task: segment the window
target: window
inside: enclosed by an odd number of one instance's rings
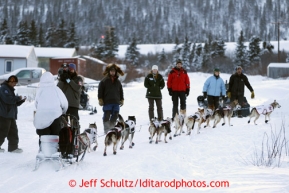
[[[19,78],[23,78],[21,79],[26,78],[31,78],[31,71],[29,70],[23,70],[21,71],[15,75]]]
[[[6,73],[12,72],[13,67],[12,69],[13,65],[12,67],[13,63],[11,60],[6,60],[5,63],[5,73]]]

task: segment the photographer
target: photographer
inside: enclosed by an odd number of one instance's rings
[[[59,81],[57,85],[63,92],[66,97],[68,101],[68,106],[69,106],[67,111],[66,114],[70,114],[74,116],[79,120],[78,110],[79,110],[80,101],[81,89],[83,85],[83,78],[77,74],[76,69],[76,65],[72,63],[68,65],[64,63],[60,69],[59,70]]]

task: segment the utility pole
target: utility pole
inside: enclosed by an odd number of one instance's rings
[[[285,22],[281,22],[277,21],[279,22],[270,22],[273,24],[277,24],[278,32],[278,64],[280,61],[280,50],[279,52],[280,45],[279,47],[280,42],[279,44],[280,40],[279,42],[280,36],[280,24],[285,24]]]

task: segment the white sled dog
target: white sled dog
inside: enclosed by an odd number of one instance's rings
[[[121,135],[122,141],[121,139],[121,144],[120,149],[122,150],[124,148],[124,144],[125,142],[129,137],[130,135],[130,143],[129,148],[132,148],[134,146],[133,139],[135,131],[136,120],[135,116],[128,116],[128,120],[125,121],[125,128],[126,129],[122,130]]]
[[[234,126],[230,124],[230,120],[233,114],[233,112],[239,109],[241,109],[241,107],[238,103],[238,100],[235,100],[230,103],[230,104],[223,107],[223,111],[219,110],[221,109],[216,109],[216,110],[213,115],[214,123],[213,128],[217,127],[216,126],[220,121],[223,117],[223,121],[222,126],[224,126],[226,124],[225,117],[227,117],[229,126]]]
[[[275,108],[280,108],[281,106],[278,102],[277,103],[275,99],[274,102],[269,105],[264,105],[258,106],[254,108],[253,107],[249,116],[250,117],[248,123],[250,123],[251,118],[256,117],[254,121],[254,124],[257,125],[256,122],[256,120],[260,117],[260,113],[261,114],[265,115],[265,123],[266,123],[270,120],[270,116],[272,112],[273,112]],[[268,116],[268,121],[267,119]]]
[[[186,116],[186,110],[180,110],[180,114],[176,113],[175,117],[174,118],[175,128],[175,132],[174,137],[179,136],[177,135],[181,135],[181,134],[183,131],[184,120]],[[179,132],[179,134],[177,134],[178,130]]]
[[[121,138],[121,133],[125,128],[125,123],[121,115],[119,113],[118,117],[118,121],[114,127],[115,128],[110,129],[107,133],[104,141],[105,147],[103,156],[107,156],[106,150],[108,145],[109,147],[112,143],[113,145],[113,154],[116,155],[117,151],[117,146]]]
[[[98,145],[97,140],[97,128],[96,123],[89,124],[89,127],[82,132],[84,133],[79,134],[78,137],[79,141],[85,146],[87,147],[87,151],[90,152],[91,150],[91,148],[92,144],[96,144],[95,145],[93,148],[94,152],[95,151]]]

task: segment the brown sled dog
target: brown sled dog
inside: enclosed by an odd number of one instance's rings
[[[264,114],[265,116],[265,123],[266,123],[270,120],[270,116],[272,112],[273,112],[275,108],[279,108],[282,106],[280,105],[279,104],[275,99],[274,102],[269,105],[264,105],[258,106],[254,108],[253,107],[249,116],[250,117],[248,123],[250,123],[251,118],[256,117],[254,121],[254,124],[257,125],[256,122],[256,121],[260,116],[260,114]],[[268,116],[268,120],[266,119]]]
[[[232,116],[234,111],[240,109],[241,109],[241,107],[238,103],[238,100],[235,100],[230,103],[230,104],[223,107],[223,113],[220,109],[216,109],[213,115],[214,123],[213,128],[217,127],[216,126],[220,121],[223,117],[223,121],[222,126],[224,126],[226,124],[225,117],[227,117],[229,126],[234,126],[230,124],[230,120]]]
[[[104,142],[105,146],[104,153],[103,155],[105,156],[107,155],[106,151],[108,145],[109,147],[112,143],[113,145],[113,154],[116,155],[117,146],[121,138],[121,133],[123,129],[124,131],[125,125],[125,123],[121,115],[119,113],[118,117],[118,121],[114,127],[115,128],[110,129],[107,133]]]

